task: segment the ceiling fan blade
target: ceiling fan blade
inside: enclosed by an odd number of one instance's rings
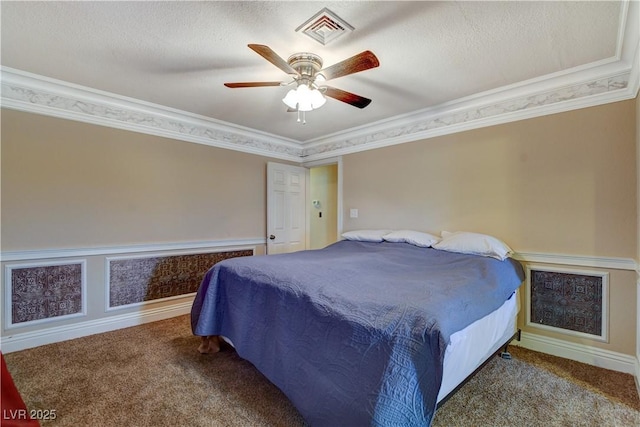
[[[326,80],[332,79],[374,68],[379,66],[379,62],[376,56],[370,51],[365,51],[320,71],[318,72],[324,76]]]
[[[298,72],[292,67],[283,59],[272,50],[272,49],[265,45],[254,44],[250,44],[247,46],[270,62],[274,65],[282,70],[286,73],[292,75],[298,75]]]
[[[331,87],[326,87],[326,90],[324,91],[324,95],[333,98],[351,105],[361,109],[366,107],[371,103],[371,99],[365,98],[358,95],[335,88]]]
[[[280,86],[282,82],[238,82],[236,83],[224,83],[224,86],[231,88],[238,88],[257,87],[276,86]]]

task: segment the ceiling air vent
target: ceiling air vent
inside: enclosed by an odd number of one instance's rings
[[[296,32],[300,31],[320,43],[325,45],[333,41],[341,36],[354,30],[352,26],[327,8],[324,8],[319,12],[296,29]]]

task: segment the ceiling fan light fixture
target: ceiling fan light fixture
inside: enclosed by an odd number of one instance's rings
[[[289,108],[293,109],[297,109],[298,98],[296,89],[290,89],[287,94],[282,100]]]
[[[322,106],[326,103],[326,99],[317,88],[310,89],[307,84],[299,84],[296,89],[291,89],[282,100],[289,108],[305,112],[320,108]]]
[[[310,99],[306,98],[307,99],[303,99],[298,102],[298,110],[304,112],[310,111],[313,110],[313,107],[310,101]]]
[[[313,107],[313,109],[317,109],[321,107],[326,103],[326,99],[318,89],[314,88],[313,90],[312,88],[310,95],[311,99],[311,103]]]

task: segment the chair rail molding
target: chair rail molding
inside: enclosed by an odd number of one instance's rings
[[[107,246],[103,247],[51,249],[12,251],[6,251],[0,252],[0,262],[19,261],[73,257],[86,257],[91,256],[144,253],[149,253],[165,251],[179,251],[184,254],[194,251],[206,249],[222,249],[226,250],[245,249],[248,247],[260,245],[266,245],[266,238],[250,238],[248,239],[218,240],[210,241],[178,242],[154,243],[138,245]]]
[[[633,258],[609,257],[550,253],[527,252],[516,252],[513,257],[519,261],[530,262],[563,265],[609,269],[636,271],[638,270],[638,263]]]

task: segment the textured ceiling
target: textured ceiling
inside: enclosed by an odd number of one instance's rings
[[[1,6],[1,65],[8,67],[189,112],[301,142],[366,125],[514,85],[566,73],[615,60],[620,55],[622,2],[515,1],[503,2],[360,1],[338,2],[232,2],[147,2],[2,2]],[[308,113],[306,126],[295,122],[295,113],[287,113],[281,99],[289,88],[279,87],[228,89],[223,82],[288,80],[285,74],[246,46],[250,43],[267,45],[285,59],[295,52],[310,51],[322,56],[326,67],[365,50],[372,50],[380,60],[380,67],[327,82],[333,86],[374,100],[363,111],[330,98],[321,109]],[[295,30],[326,6],[356,29],[325,46]]]

